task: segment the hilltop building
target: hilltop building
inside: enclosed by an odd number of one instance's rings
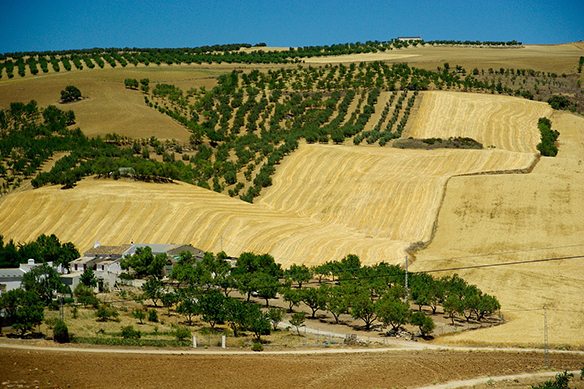
[[[397,40],[400,41],[408,41],[406,42],[413,41],[422,41],[421,35],[417,37],[398,37]]]

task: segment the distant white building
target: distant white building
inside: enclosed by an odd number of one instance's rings
[[[30,271],[34,267],[41,265],[36,263],[34,259],[29,259],[26,264],[20,264],[18,268],[8,268],[0,269],[0,294],[12,290],[20,288],[21,286],[24,275]],[[52,262],[49,262],[49,265],[52,266]]]
[[[123,271],[121,267],[121,259],[135,254],[138,248],[150,247],[154,256],[165,253],[168,257],[167,265],[164,270],[164,275],[170,275],[173,266],[178,262],[179,254],[183,251],[191,252],[194,257],[202,259],[204,255],[204,251],[187,244],[127,244],[116,246],[102,246],[100,242],[96,242],[93,248],[86,251],[83,256],[71,262],[72,278],[70,285],[74,291],[74,275],[84,271],[89,268],[93,269],[96,277],[102,285],[110,287],[114,286],[119,276]]]
[[[422,41],[421,35],[417,37],[398,37],[397,40],[400,41]]]

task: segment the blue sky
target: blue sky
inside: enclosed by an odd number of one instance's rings
[[[525,43],[550,44],[584,40],[584,0],[557,1],[527,0],[518,1],[488,0],[480,2],[454,0],[446,1],[368,1],[323,1],[235,0],[222,1],[132,0],[78,0],[74,1],[0,0],[0,52],[56,50],[101,47],[191,47],[216,44],[265,42],[270,46],[308,46],[372,40],[387,40],[400,36],[420,35],[426,40],[446,39],[507,41],[514,39]]]

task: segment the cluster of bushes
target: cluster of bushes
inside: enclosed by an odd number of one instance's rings
[[[556,145],[555,147],[555,142],[559,136],[559,132],[556,130],[552,130],[551,125],[552,127],[551,121],[547,118],[543,117],[538,119],[538,128],[541,134],[541,142],[537,145],[537,149],[540,151],[543,156],[549,156],[553,157],[556,156],[558,151]]]
[[[482,149],[483,145],[479,142],[471,138],[461,137],[452,137],[447,139],[436,138],[418,139],[400,139],[393,143],[393,147],[403,149],[433,149],[440,148],[463,149]]]

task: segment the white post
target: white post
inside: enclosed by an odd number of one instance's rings
[[[222,337],[222,348],[224,348],[225,350],[226,346],[226,337],[224,334]]]
[[[193,336],[193,348],[197,348],[197,341],[196,336]]]

